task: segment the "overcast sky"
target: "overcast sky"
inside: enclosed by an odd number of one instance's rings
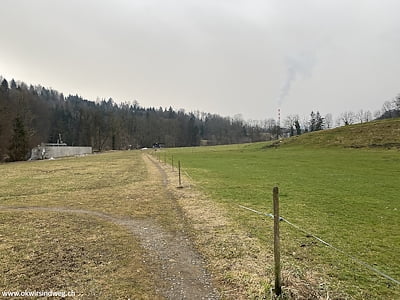
[[[400,1],[392,0],[159,0],[0,0],[0,75],[33,84],[40,84],[67,94],[78,94],[87,99],[112,98],[117,102],[137,100],[142,106],[183,108],[187,111],[198,110],[228,116],[240,114],[246,119],[276,118],[277,107],[281,107],[283,115],[293,114],[308,115],[312,110],[337,115],[344,111],[375,110],[380,109],[384,101],[393,99],[400,91]]]

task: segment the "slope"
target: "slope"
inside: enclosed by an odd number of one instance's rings
[[[400,118],[391,119],[375,121],[359,124],[350,125],[332,129],[314,132],[309,133],[283,140],[279,145],[302,145],[322,147],[334,147],[357,148],[384,148],[388,149],[395,148],[400,149]]]

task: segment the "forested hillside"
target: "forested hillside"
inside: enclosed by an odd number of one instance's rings
[[[42,142],[58,142],[60,133],[63,141],[69,145],[92,146],[94,150],[129,149],[151,146],[155,143],[161,143],[168,147],[187,146],[195,146],[201,143],[213,145],[259,141],[265,139],[267,129],[255,124],[250,125],[239,118],[234,119],[213,114],[196,112],[188,113],[183,110],[176,111],[171,108],[143,108],[137,102],[117,104],[111,99],[92,102],[75,95],[65,96],[55,90],[37,86],[28,85],[13,80],[9,81],[0,77],[0,160],[23,160],[28,158],[30,149]],[[271,127],[267,130],[272,132],[275,128]]]

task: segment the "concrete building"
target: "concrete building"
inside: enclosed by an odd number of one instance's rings
[[[61,157],[74,156],[89,154],[92,154],[92,147],[82,147],[68,146],[64,143],[59,143],[53,144],[43,143],[32,149],[31,154],[31,160],[35,160],[55,158]]]

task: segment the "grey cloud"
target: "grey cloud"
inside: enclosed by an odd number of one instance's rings
[[[192,110],[196,109],[232,116],[241,112],[245,118],[260,119],[274,116],[279,101],[284,114],[300,113],[306,115],[313,109],[336,114],[349,109],[378,109],[384,101],[400,92],[397,78],[400,71],[400,60],[398,53],[400,46],[400,21],[397,14],[400,9],[400,2],[392,0],[373,1],[341,0],[268,1],[254,0],[243,1],[145,0],[87,1],[69,0],[49,1],[3,0],[0,15],[0,26],[4,29],[0,51],[0,74],[33,83],[38,83],[55,88],[66,93],[78,93],[90,99],[113,97],[116,101],[137,100],[144,106],[170,106]]]

